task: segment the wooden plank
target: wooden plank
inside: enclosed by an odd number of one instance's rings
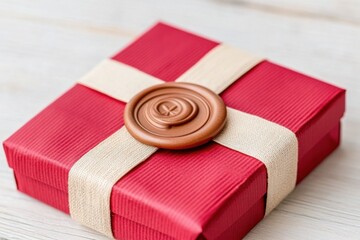
[[[278,14],[293,15],[306,18],[325,19],[323,20],[340,22],[348,24],[356,25],[360,26],[360,2],[355,0],[317,0],[319,1],[307,0],[300,1],[294,0],[274,0],[270,1],[264,0],[217,0],[229,4],[238,5],[242,7],[254,9],[261,11],[270,12]]]
[[[212,1],[150,1],[82,0],[46,1],[2,0],[0,4],[0,100],[0,139],[4,139],[73,84],[75,80],[85,73],[99,61],[115,52],[136,35],[160,19],[265,56],[275,61],[344,87],[348,89],[347,115],[343,122],[343,146],[320,166],[269,216],[248,235],[247,239],[356,239],[360,234],[360,193],[357,189],[360,183],[358,160],[360,156],[360,86],[357,73],[360,68],[360,49],[359,4],[354,0],[302,1],[298,2],[278,0],[228,1],[224,0]],[[16,191],[11,171],[7,167],[5,156],[0,154],[0,180],[2,188],[0,195],[0,238],[13,239],[101,239],[100,235],[73,222],[68,216]]]

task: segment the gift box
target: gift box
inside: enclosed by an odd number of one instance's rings
[[[238,239],[243,237],[265,216],[268,197],[268,167],[260,160],[246,153],[235,150],[216,141],[209,141],[199,146],[181,150],[159,149],[127,172],[112,187],[109,203],[112,234],[116,239]],[[27,123],[4,142],[4,147],[9,165],[14,171],[17,187],[21,191],[66,213],[71,213],[69,190],[69,179],[73,166],[82,158],[124,126],[124,114],[126,103],[107,93],[89,86],[80,81]],[[338,147],[340,140],[340,120],[344,113],[345,105],[345,90],[273,63],[267,60],[260,60],[245,69],[237,79],[220,92],[220,96],[227,107],[255,116],[290,130],[297,139],[297,154],[296,183],[300,182],[307,175],[327,156]],[[159,23],[111,58],[111,62],[117,62],[163,82],[172,82],[179,78],[200,62],[203,58],[220,45],[220,43]],[[120,76],[116,86],[121,88],[132,81],[132,74]],[[110,68],[103,77],[107,78],[113,72]],[[231,64],[241,64],[236,61],[230,60]],[[90,209],[98,206],[84,206]],[[220,68],[224,73],[228,70]]]

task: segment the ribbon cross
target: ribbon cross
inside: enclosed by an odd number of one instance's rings
[[[75,220],[112,238],[110,199],[112,188],[125,174],[156,152],[157,148],[152,146],[146,145],[134,139],[129,133],[126,128],[122,127],[108,138],[101,142],[78,160],[70,170],[68,183],[70,214]],[[266,215],[272,211],[295,187],[297,170],[298,152],[298,142],[294,133],[285,127],[257,116],[253,115],[231,108],[227,108],[227,123],[221,133],[215,137],[213,141],[239,152],[253,157],[263,162],[267,170],[267,186]],[[209,52],[193,66],[175,81],[195,83],[206,87],[219,94],[244,74],[263,60],[235,48],[226,45],[220,44]],[[91,72],[80,79],[78,83],[105,94],[120,101],[127,102],[137,93],[144,89],[157,84],[163,83],[163,81],[130,66],[113,60],[105,60],[95,67]]]

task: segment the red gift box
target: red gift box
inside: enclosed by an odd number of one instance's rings
[[[263,163],[256,159],[213,142],[196,148],[179,151],[159,150],[144,162],[131,171],[114,185],[111,197],[112,226],[114,237],[121,239],[238,239],[242,237],[264,217],[266,192],[266,169]],[[14,170],[17,186],[19,190],[62,211],[69,213],[68,195],[68,176],[72,165],[86,153],[123,126],[124,103],[82,85],[77,84],[42,111],[4,142],[4,147],[9,165]],[[264,60],[253,68],[220,94],[226,105],[235,109],[258,116],[286,127],[296,134],[299,147],[297,184],[312,170],[339,145],[340,121],[345,109],[345,91],[339,88]],[[220,43],[159,23],[111,59],[131,66],[166,82],[173,81]]]

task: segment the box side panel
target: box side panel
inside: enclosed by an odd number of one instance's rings
[[[261,198],[247,211],[243,214],[238,210],[246,196],[246,192],[237,191],[223,206],[214,216],[214,218],[204,227],[202,236],[208,239],[239,239],[239,236],[244,237],[264,216],[265,199]],[[19,190],[39,200],[64,212],[69,213],[67,193],[43,183],[23,175],[15,172],[15,176],[17,180],[17,186]],[[131,235],[127,234],[135,234],[141,239],[173,239],[173,238],[158,231],[115,214],[113,214],[113,223],[115,236],[120,239],[129,239]],[[337,125],[334,129],[327,134],[317,145],[304,156],[302,160],[311,163],[305,172],[310,172],[327,156],[338,147],[340,136],[340,125]],[[224,219],[228,219],[227,224],[224,225]]]
[[[68,200],[68,196],[66,192],[62,191],[43,183],[23,175],[14,173],[16,179],[17,185],[18,190],[26,194],[59,210],[69,214]],[[117,215],[113,214],[112,217],[112,225],[114,230],[114,234],[117,239],[142,239],[170,240],[175,239],[156,230],[149,228],[148,227]]]
[[[207,239],[238,239],[239,234],[243,237],[255,224],[252,225],[259,211],[265,208],[265,196],[261,200],[262,204],[257,207],[255,206],[251,207],[252,211],[244,213],[249,217],[245,218],[241,217],[244,221],[240,221],[239,216],[244,216],[237,211],[244,201],[244,192],[236,192],[218,211],[207,224],[204,228],[203,235],[207,237]],[[340,123],[337,123],[335,127],[322,138],[308,153],[303,155],[299,160],[302,162],[307,164],[306,168],[302,169],[303,172],[302,179],[307,175],[330,154],[339,146],[340,140]],[[228,229],[224,232],[221,232],[221,229]],[[249,213],[251,212],[255,213],[252,215]],[[264,212],[262,212],[262,216],[264,216]],[[247,228],[251,225],[251,228]],[[244,231],[245,228],[248,231]]]
[[[332,152],[340,145],[341,128],[341,124],[338,122],[337,126],[326,135],[311,149],[305,154],[301,158],[301,164],[299,164],[299,171],[297,181],[297,185],[309,174]]]

